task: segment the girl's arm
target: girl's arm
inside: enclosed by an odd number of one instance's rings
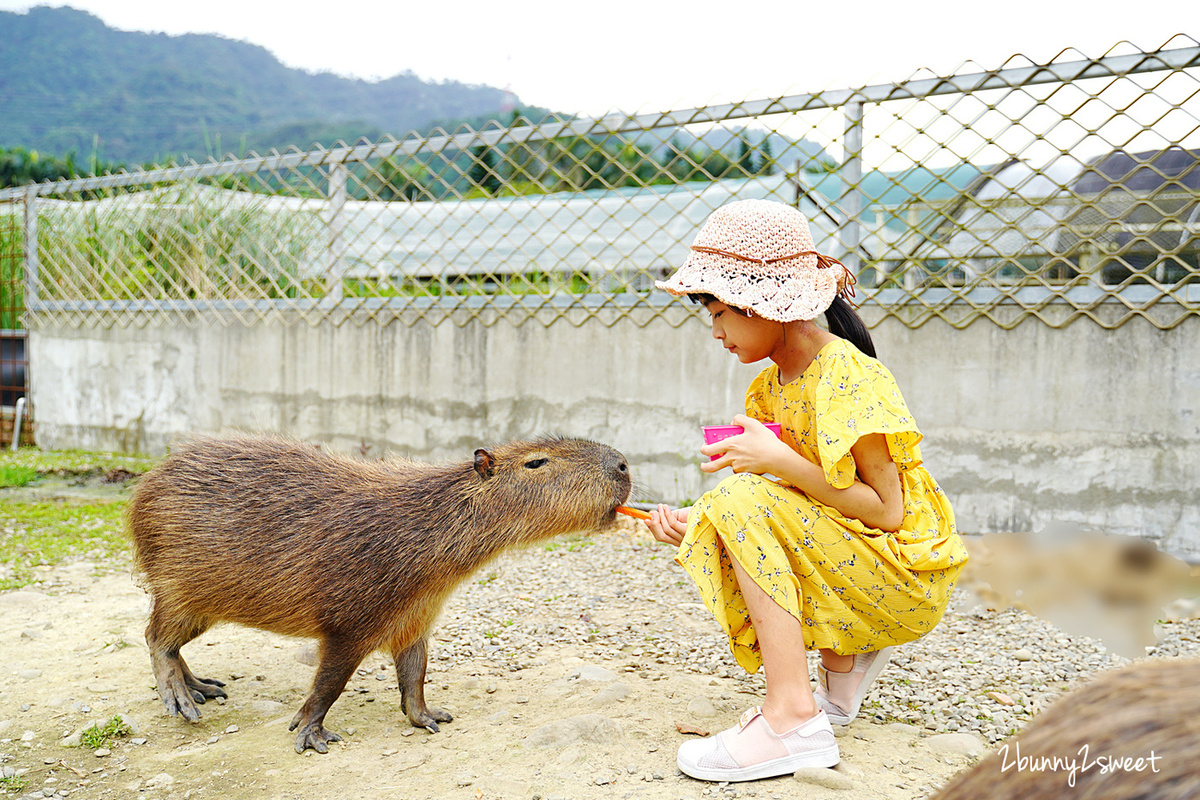
[[[788,482],[813,499],[837,510],[845,516],[859,519],[867,526],[886,531],[898,530],[904,518],[903,497],[898,471],[890,456],[884,435],[876,433],[863,436],[850,448],[858,470],[858,479],[846,489],[834,488],[827,483],[822,468],[804,457],[776,437],[762,423],[739,414],[732,422],[745,428],[745,433],[701,448],[701,452],[708,456],[724,451],[723,457],[700,465],[702,470],[711,473],[729,465],[735,472],[770,473]]]

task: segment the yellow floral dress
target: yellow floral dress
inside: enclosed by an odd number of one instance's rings
[[[931,630],[941,618],[967,553],[956,531],[951,505],[922,462],[918,446],[922,437],[889,370],[841,338],[824,346],[802,376],[782,386],[775,364],[761,371],[746,394],[746,416],[782,424],[784,442],[822,468],[830,486],[846,489],[857,477],[851,448],[861,435],[883,433],[903,487],[904,519],[898,532],[883,532],[813,500],[785,482],[750,473],[734,474],[693,505],[677,559],[694,580],[704,601],[728,635],[736,660],[751,674],[762,665],[756,637],[729,560],[731,555],[778,604],[800,620],[808,649],[827,648],[844,655],[914,640]]]

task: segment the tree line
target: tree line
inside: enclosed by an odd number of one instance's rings
[[[119,170],[123,165],[102,162],[93,156],[86,164],[80,163],[75,152],[69,152],[64,156],[46,155],[33,150],[18,146],[9,148],[0,148],[0,189],[32,183],[93,176]]]
[[[433,200],[451,197],[474,197],[520,195],[671,184],[775,174],[778,169],[768,136],[762,134],[753,142],[747,132],[741,132],[730,152],[706,146],[701,140],[685,145],[676,137],[661,145],[615,136],[567,136],[535,141],[479,145],[454,155],[414,156],[399,162],[389,158],[381,164],[367,192],[383,200]]]

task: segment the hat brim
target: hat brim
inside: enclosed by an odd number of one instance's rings
[[[711,253],[692,251],[686,263],[667,280],[656,282],[657,287],[675,296],[694,294],[710,294],[726,305],[751,310],[755,315],[778,322],[787,322],[813,319],[828,309],[838,291],[838,282],[833,270],[818,268],[816,255],[799,256],[793,263],[779,262],[764,265],[758,262],[749,262]]]

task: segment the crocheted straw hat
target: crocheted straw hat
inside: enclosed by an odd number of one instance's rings
[[[693,242],[688,259],[668,280],[655,283],[657,287],[677,296],[695,293],[711,294],[727,305],[752,311],[758,316],[780,322],[812,319],[826,310],[839,292],[848,300],[853,294],[854,278],[840,261],[816,252],[806,216],[797,209],[777,201],[750,199],[726,204],[715,210],[707,219]]]

